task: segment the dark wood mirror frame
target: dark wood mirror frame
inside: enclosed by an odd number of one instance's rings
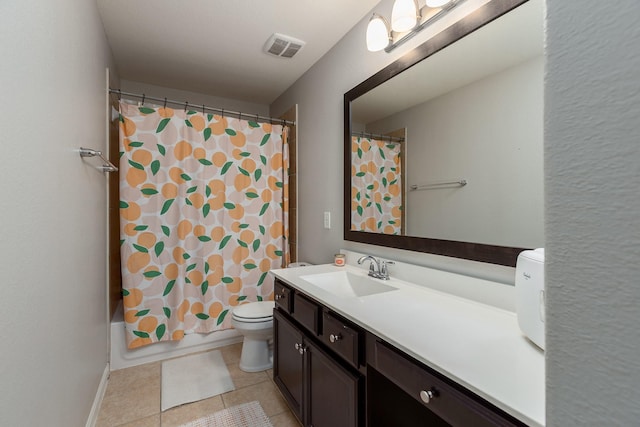
[[[344,239],[350,241],[465,259],[482,262],[514,267],[519,253],[527,248],[508,247],[466,242],[364,232],[351,230],[351,102],[362,95],[407,69],[494,20],[528,0],[493,0],[403,56],[349,91],[344,96]]]

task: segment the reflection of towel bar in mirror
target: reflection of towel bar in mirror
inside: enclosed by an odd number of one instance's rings
[[[375,139],[394,143],[395,142],[404,142],[404,138],[396,137],[388,135],[377,134],[373,133],[365,132],[353,132],[352,135],[353,136],[365,138]]]
[[[85,157],[93,157],[97,156],[103,161],[103,165],[96,168],[104,172],[115,172],[119,169],[114,165],[107,159],[103,155],[101,151],[87,148],[80,147],[79,151],[80,157],[84,158]]]
[[[410,188],[411,191],[420,190],[424,190],[441,188],[453,186],[459,186],[461,187],[467,185],[467,181],[463,179],[461,180],[455,180],[449,181],[435,182],[419,185],[411,185]]]

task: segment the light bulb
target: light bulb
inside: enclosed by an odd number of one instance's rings
[[[374,14],[370,20],[367,29],[366,35],[367,49],[372,52],[379,51],[388,46],[389,42],[389,31],[386,22],[380,15]]]
[[[391,26],[393,31],[400,32],[405,32],[415,27],[417,20],[417,13],[418,15],[417,5],[415,0],[395,0],[392,10]]]
[[[451,2],[451,0],[426,0],[426,5],[429,7],[434,8],[438,8],[443,6]]]

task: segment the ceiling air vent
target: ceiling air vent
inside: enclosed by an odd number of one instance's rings
[[[293,57],[305,44],[305,42],[295,38],[278,33],[274,33],[268,40],[264,48],[265,52],[277,56],[288,58]]]

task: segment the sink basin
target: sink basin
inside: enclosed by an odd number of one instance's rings
[[[338,272],[334,272],[306,275],[300,276],[300,278],[332,294],[342,297],[361,297],[395,290],[397,289],[367,276],[354,274],[347,271],[342,271]]]

